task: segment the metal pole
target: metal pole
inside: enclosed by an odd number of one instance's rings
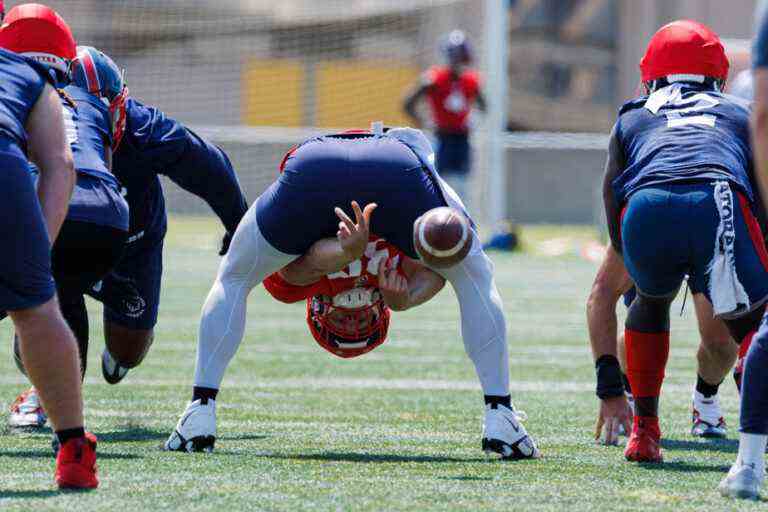
[[[495,223],[507,218],[507,171],[504,144],[504,136],[506,132],[508,87],[507,57],[508,47],[508,0],[485,0],[485,40],[486,64],[485,88],[488,104],[488,110],[486,118],[488,162],[485,199],[488,206],[486,215],[489,222]]]

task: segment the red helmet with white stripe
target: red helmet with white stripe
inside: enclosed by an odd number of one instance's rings
[[[64,74],[68,72],[70,62],[76,57],[76,43],[70,27],[58,13],[49,7],[41,4],[28,3],[13,7],[4,18],[2,27],[0,31],[0,47],[28,56]]]

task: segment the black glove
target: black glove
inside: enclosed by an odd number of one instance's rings
[[[228,251],[232,240],[232,235],[228,232],[226,232],[222,239],[221,246],[219,253],[220,256],[224,256]]]

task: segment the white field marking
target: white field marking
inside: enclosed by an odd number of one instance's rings
[[[363,378],[330,378],[326,377],[266,380],[242,378],[225,378],[222,388],[302,389],[313,392],[323,390],[376,389],[385,391],[392,390],[415,391],[476,391],[480,389],[479,383],[472,381],[433,379],[385,379]],[[591,381],[511,381],[510,388],[513,396],[522,392],[543,392],[552,391],[562,393],[593,392],[595,384]],[[189,379],[146,379],[134,378],[124,387],[141,386],[171,386],[190,387]],[[1,385],[29,385],[23,376],[2,376],[0,380]],[[664,392],[691,392],[691,384],[664,384]],[[109,386],[101,378],[88,377],[85,385]]]
[[[514,366],[516,356],[529,355],[586,355],[590,353],[587,345],[551,345],[527,344],[520,341],[511,340],[509,350],[512,355],[512,362]],[[307,339],[298,339],[293,342],[279,345],[272,343],[255,343],[248,346],[244,351],[263,354],[325,354],[322,350],[314,341]],[[365,355],[366,359],[385,359],[393,357],[392,350],[397,349],[423,348],[426,346],[433,347],[437,344],[433,341],[420,341],[413,339],[400,339],[396,338],[386,341],[385,345],[390,352],[386,353],[374,351]],[[189,343],[179,342],[164,342],[159,350],[171,352],[183,352],[191,354],[191,347]],[[467,356],[459,355],[445,358],[440,356],[421,356],[417,354],[410,354],[394,357],[412,358],[416,360],[465,361]],[[461,340],[457,332],[455,340],[446,338],[438,343],[441,345],[455,345],[461,348]]]

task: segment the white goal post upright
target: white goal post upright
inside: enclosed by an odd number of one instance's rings
[[[485,221],[492,226],[507,217],[507,173],[504,143],[507,119],[508,79],[508,0],[485,0],[485,45],[485,92],[487,101],[486,128],[486,170],[484,202],[487,206],[484,213]]]

